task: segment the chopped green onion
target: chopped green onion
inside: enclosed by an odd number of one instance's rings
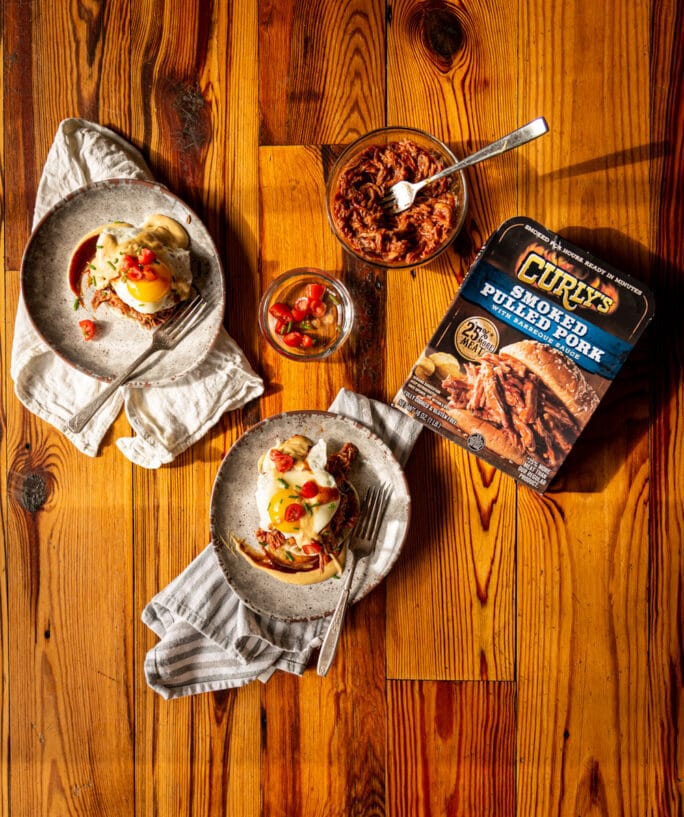
[[[78,298],[76,298],[73,305],[73,309],[74,311],[78,310],[78,309],[80,305],[80,299]]]
[[[279,485],[283,488],[288,488],[289,486],[288,482],[284,479],[282,478],[278,478],[277,481]]]

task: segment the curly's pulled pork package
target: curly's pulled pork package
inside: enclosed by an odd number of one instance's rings
[[[519,217],[505,222],[488,240],[435,333],[392,403],[419,421],[537,491],[546,490],[633,347],[653,316],[653,294],[640,283],[527,218]]]

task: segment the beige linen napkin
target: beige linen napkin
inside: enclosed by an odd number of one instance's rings
[[[263,382],[254,372],[242,351],[223,328],[215,345],[199,367],[168,385],[145,388],[121,387],[79,434],[68,430],[67,423],[71,416],[97,395],[107,385],[76,370],[57,357],[35,332],[28,318],[24,301],[19,297],[11,359],[11,373],[17,396],[24,406],[65,434],[79,450],[92,457],[97,454],[101,441],[123,405],[135,436],[117,439],[116,444],[128,459],[142,467],[155,468],[168,463],[207,432],[225,412],[240,407],[263,392]],[[34,227],[46,212],[69,192],[88,183],[113,178],[153,179],[140,152],[108,128],[85,120],[70,118],[61,122],[48,155],[38,189],[34,212]]]
[[[329,622],[328,618],[307,622],[287,623],[254,613],[239,600],[226,581],[213,550],[209,544],[180,575],[154,597],[143,610],[142,619],[161,640],[147,653],[144,667],[147,683],[166,699],[242,686],[254,680],[267,681],[277,669],[302,676],[313,650],[320,647]],[[356,419],[373,430],[389,445],[400,464],[404,465],[422,428],[421,424],[394,408],[342,388],[329,410]]]

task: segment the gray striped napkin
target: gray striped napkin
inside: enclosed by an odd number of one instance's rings
[[[302,676],[313,651],[320,647],[329,619],[321,619],[311,622],[286,623],[254,613],[238,599],[228,586],[210,544],[177,578],[155,596],[143,610],[142,620],[161,640],[147,653],[144,669],[148,685],[166,699],[241,686],[254,680],[267,681],[277,669]],[[388,405],[342,389],[330,406],[330,411],[352,417],[375,431],[390,447],[400,464],[404,465],[422,428],[418,422]]]

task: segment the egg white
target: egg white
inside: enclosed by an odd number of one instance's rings
[[[261,471],[258,476],[255,496],[261,528],[265,529],[280,528],[274,524],[269,511],[274,500],[282,499],[284,503],[298,501],[298,489],[305,483],[313,479],[320,487],[336,487],[335,479],[325,468],[327,457],[327,449],[325,441],[321,439],[309,451],[304,461],[296,461],[292,469],[283,473],[277,471],[275,464],[270,458],[270,448],[262,460]],[[286,536],[293,538],[299,548],[309,543],[330,523],[339,505],[339,499],[321,504],[315,498],[308,500],[300,500],[308,510],[300,519],[296,530],[283,531]]]

